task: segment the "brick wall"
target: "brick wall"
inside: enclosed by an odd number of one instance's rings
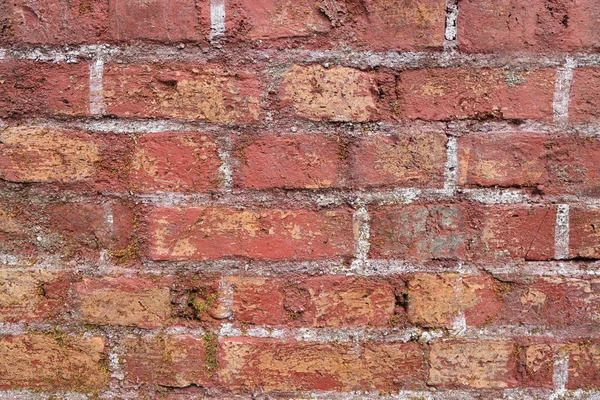
[[[594,0],[151,0],[0,0],[0,399],[170,399],[299,398],[346,399],[584,399],[600,397],[600,77],[600,3]]]

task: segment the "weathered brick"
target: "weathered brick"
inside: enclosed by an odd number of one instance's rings
[[[256,77],[249,73],[241,71],[229,71],[217,65],[192,64],[126,65],[110,64],[105,67],[103,91],[105,105],[107,113],[123,117],[153,117],[176,118],[190,120],[204,120],[221,123],[242,122],[249,122],[257,119],[260,113],[259,99],[260,95],[260,85]]]
[[[120,258],[121,254],[131,250],[134,242],[134,215],[128,203],[115,200],[99,204],[93,203],[51,203],[43,208],[44,235],[40,235],[42,242],[47,241],[52,250],[63,253],[66,257],[83,256],[88,256],[104,250],[116,258]],[[135,257],[134,253],[127,256]]]
[[[461,0],[458,24],[459,47],[462,51],[475,52],[519,52],[570,51],[591,50],[600,46],[600,37],[598,33],[600,16],[600,6],[593,0],[574,1],[564,0],[549,1],[545,0],[522,1],[518,0]]]
[[[505,187],[518,186],[531,187],[546,184],[548,180],[546,160],[548,150],[544,147],[549,138],[542,134],[527,134],[513,133],[507,134],[495,133],[488,135],[469,135],[458,139],[459,159],[459,181],[461,185],[488,187],[496,186]]]
[[[444,0],[420,0],[408,2],[403,0],[370,0],[363,3],[366,9],[366,23],[357,29],[359,41],[363,42],[372,49],[379,50],[404,50],[427,49],[440,49],[444,41],[445,17],[446,4]]]
[[[442,204],[423,205],[416,204],[400,207],[386,206],[372,212],[371,247],[371,256],[377,258],[401,257],[421,261],[435,259],[453,259],[464,260],[508,257],[529,260],[545,260],[554,258],[555,207],[537,206],[483,206],[472,204]]]
[[[216,367],[214,356],[217,344],[215,339],[208,340],[208,336],[202,337],[197,337],[189,335],[171,335],[141,336],[129,335],[124,338],[122,347],[125,353],[124,360],[124,369],[126,376],[126,382],[130,384],[151,384],[169,387],[186,387],[191,385],[206,386],[211,382],[212,369]]]
[[[385,344],[375,343],[365,345],[364,357],[360,358],[349,343],[313,343],[247,338],[221,339],[220,364],[222,368],[220,379],[229,388],[240,390],[286,391],[315,390],[364,390],[371,389],[390,390],[402,387],[407,388],[423,387],[425,378],[423,349],[416,343]]]
[[[600,387],[600,346],[595,340],[581,340],[566,344],[563,348],[569,356],[569,372],[567,384],[567,389],[596,389]]]
[[[344,209],[316,211],[293,209],[288,210],[266,209],[251,209],[242,211],[224,207],[205,207],[201,208],[154,208],[148,216],[148,228],[150,232],[149,257],[158,260],[200,260],[239,257],[273,260],[289,259],[300,260],[347,257],[352,255],[353,239],[350,210]]]
[[[204,134],[174,133],[160,133],[156,134],[147,134],[136,139],[136,145],[130,175],[131,185],[134,190],[141,192],[163,191],[172,192],[201,192],[217,188],[219,183],[219,168],[222,163],[219,157],[217,145],[212,138]]]
[[[326,32],[331,29],[330,23],[319,9],[319,4],[310,0],[297,0],[293,1],[287,0],[239,0],[226,3],[226,27],[228,32],[232,31],[244,38],[255,40],[272,39],[307,36],[312,34]]]
[[[461,185],[472,187],[534,187],[547,193],[569,193],[596,196],[600,193],[599,179],[600,173],[597,162],[600,156],[600,142],[594,139],[562,137],[555,137],[539,133],[503,133],[496,132],[489,134],[464,136],[458,139],[459,159],[459,180]]]
[[[428,385],[444,388],[508,388],[517,386],[516,373],[516,347],[514,342],[501,340],[496,341],[488,340],[468,340],[462,341],[450,340],[437,342],[430,346],[429,369]]]
[[[556,214],[556,208],[544,206],[508,206],[504,207],[490,207],[487,212],[485,223],[482,233],[482,248],[478,249],[481,255],[486,254],[495,258],[507,256],[528,260],[546,260],[554,258],[554,241]]]
[[[428,327],[447,327],[464,320],[469,325],[483,325],[487,323],[499,313],[503,305],[497,294],[497,286],[493,279],[485,275],[467,275],[463,276],[453,273],[436,275],[423,273],[412,275],[407,284],[407,313],[409,321],[413,324]]]
[[[60,313],[67,298],[71,282],[76,277],[63,274],[41,270],[17,271],[3,268],[0,272],[0,322],[8,322],[12,323],[22,321],[26,322],[60,318]]]
[[[499,292],[503,304],[501,312],[490,322],[497,325],[516,324],[534,326],[591,326],[597,324],[600,320],[600,281],[596,279],[589,279],[558,277],[541,277],[537,278],[512,276],[506,278],[509,282],[504,285]]]
[[[69,182],[87,180],[95,173],[96,165],[100,160],[100,150],[89,135],[80,132],[28,127],[13,127],[0,131],[0,177],[6,180],[18,182]]]
[[[554,372],[554,361],[557,350],[556,344],[544,338],[533,337],[526,340],[520,339],[517,343],[517,357],[520,386],[554,388],[553,378]]]
[[[238,143],[236,153],[240,160],[240,169],[235,175],[240,187],[254,189],[283,188],[323,188],[341,186],[343,182],[342,174],[343,168],[343,145],[338,138],[318,135],[275,136],[271,135]]]
[[[76,290],[80,300],[80,306],[84,322],[88,324],[133,326],[145,328],[154,328],[164,326],[169,322],[171,315],[170,292],[169,288],[157,282],[142,278],[112,278],[108,277],[101,279],[85,279],[77,285]]]
[[[553,100],[555,80],[555,71],[551,69],[532,69],[524,71],[488,68],[475,69],[471,68],[431,68],[404,71],[400,75],[397,87],[399,99],[399,112],[402,118],[432,120],[472,119],[502,118],[507,119],[551,119],[553,115]]]
[[[576,68],[573,73],[573,80],[570,93],[569,114],[569,120],[575,122],[594,122],[600,120],[600,114],[599,110],[600,104],[600,97],[595,89],[600,83],[600,69],[593,67]]]
[[[393,287],[385,281],[361,278],[335,277],[334,276],[307,278],[300,276],[291,276],[286,278],[270,279],[259,277],[235,277],[230,280],[234,287],[234,297],[232,308],[236,322],[244,324],[267,325],[280,325],[330,327],[351,326],[386,326],[393,315],[395,301]]]
[[[364,187],[391,186],[402,187],[443,187],[444,173],[444,167],[446,160],[446,136],[441,132],[419,133],[401,134],[389,136],[373,136],[362,138],[349,147],[349,156],[352,167],[352,173],[357,185]]]
[[[569,255],[574,258],[595,259],[600,258],[600,210],[594,208],[574,207],[570,211]]]
[[[12,43],[59,44],[94,43],[103,40],[107,22],[108,0],[85,0],[75,1],[53,0],[11,0],[0,3],[0,23],[3,27],[0,31],[0,41]]]
[[[368,73],[345,67],[331,67],[327,69],[319,65],[301,66],[295,65],[283,75],[283,80],[281,90],[284,105],[291,105],[297,115],[311,120],[350,121],[363,122],[377,119],[377,89],[374,77]]]
[[[169,43],[174,42],[201,41],[207,38],[210,28],[210,3],[205,1],[197,2],[193,0],[155,0],[150,2],[133,0],[110,0],[109,28],[111,38],[116,41],[131,40],[149,40]]]
[[[98,390],[105,386],[107,380],[104,338],[95,336],[89,337],[72,337],[60,334],[30,334],[26,335],[8,335],[0,338],[0,389],[28,388],[35,389],[52,389],[75,390],[89,392]]]
[[[0,60],[0,117],[9,117],[25,115],[65,115],[82,116],[89,115],[89,66],[84,63],[76,63],[72,64],[62,63],[55,64],[49,63],[40,63],[24,60]]]
[[[82,203],[67,201],[61,202],[53,201],[49,202],[36,200],[34,204],[18,201],[11,201],[10,196],[0,197],[0,239],[0,251],[33,256],[54,255],[65,260],[98,258],[102,252],[112,256],[115,261],[130,261],[137,258],[134,234],[134,215],[127,201],[113,200],[101,200]]]

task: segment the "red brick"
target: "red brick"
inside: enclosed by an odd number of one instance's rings
[[[482,254],[486,253],[491,256],[498,257],[511,256],[509,257],[530,260],[546,260],[554,258],[554,239],[556,215],[556,208],[543,206],[507,206],[505,207],[490,207],[487,213],[484,227],[482,233],[482,240],[483,248],[479,249]]]
[[[570,224],[569,247],[570,245],[569,255],[574,258],[595,259],[600,258],[600,210],[594,208],[572,207],[570,211]]]
[[[89,115],[89,66],[84,63],[71,64],[61,63],[57,64],[45,63],[36,63],[32,61],[20,60],[5,60],[0,62],[0,117],[9,117],[34,114],[39,115],[63,115],[82,116]]]
[[[368,45],[371,50],[411,50],[440,49],[443,45],[444,39],[446,2],[442,0],[420,0],[408,2],[401,0],[368,0],[363,3],[366,9],[366,23],[361,26],[357,30],[359,40]]]
[[[30,334],[26,335],[7,335],[0,338],[0,389],[16,389],[20,388],[73,390],[75,387],[78,391],[89,392],[96,391],[104,387],[108,379],[106,371],[105,346],[104,338],[95,336],[89,337],[73,337],[62,334],[53,335],[49,334]]]
[[[47,219],[44,224],[49,239],[56,241],[55,246],[68,256],[87,255],[105,250],[117,258],[119,254],[132,246],[134,217],[132,212],[127,203],[119,201],[108,201],[102,204],[65,203],[50,204],[43,209]]]
[[[581,340],[566,344],[563,348],[569,355],[569,372],[567,384],[567,389],[596,389],[600,387],[600,346],[596,341],[588,340]]]
[[[360,139],[350,147],[349,156],[352,167],[352,173],[357,185],[364,187],[391,186],[396,187],[443,187],[444,173],[444,167],[446,160],[446,136],[441,132],[429,133],[411,133],[406,135],[372,136]]]
[[[165,325],[170,321],[171,313],[171,301],[169,288],[157,282],[141,278],[112,278],[108,277],[101,279],[85,279],[77,284],[76,291],[79,298],[83,319],[86,323],[100,325],[111,325],[134,326],[144,328],[157,328]]]
[[[210,28],[210,3],[206,1],[197,2],[193,0],[156,0],[151,2],[131,0],[115,0],[110,2],[110,17],[109,28],[112,39],[117,41],[128,40],[149,40],[168,43],[173,42],[201,41],[207,38]]]
[[[76,278],[65,274],[40,270],[18,271],[3,268],[0,272],[0,322],[16,323],[21,321],[26,322],[51,320],[56,318],[60,319],[60,314],[64,311],[62,307],[68,298],[68,293],[71,284],[70,279]]]
[[[597,161],[600,157],[600,142],[594,139],[581,139],[565,137],[555,137],[539,133],[493,133],[489,135],[467,135],[458,139],[459,157],[459,180],[461,185],[472,187],[535,187],[548,193],[571,193],[581,195],[598,195],[600,188],[598,181],[600,177],[600,170],[597,165]]]
[[[250,141],[244,141],[238,144],[236,153],[240,160],[240,169],[236,175],[236,179],[241,187],[255,189],[284,188],[309,188],[314,189],[341,186],[343,182],[341,175],[343,168],[343,146],[339,138],[317,135],[274,136],[270,135]]]
[[[555,357],[557,350],[557,345],[547,338],[528,337],[526,338],[519,338],[517,342],[517,357],[520,385],[527,387],[535,387],[554,388],[553,378]]]
[[[548,180],[546,158],[548,151],[545,146],[548,140],[548,136],[541,134],[532,134],[512,133],[506,134],[495,133],[488,135],[468,135],[458,139],[459,159],[459,184],[474,187],[491,187],[495,186],[506,187],[534,187],[545,184]]]
[[[599,110],[600,104],[600,97],[595,89],[600,82],[600,68],[587,67],[585,68],[578,68],[573,71],[573,81],[571,86],[569,110],[569,119],[574,122],[594,122],[600,120],[600,114]]]
[[[494,280],[486,275],[476,275],[442,274],[438,275],[421,273],[411,276],[408,282],[407,291],[407,312],[409,321],[413,324],[428,327],[451,327],[463,317],[468,326],[480,326],[486,324],[498,314],[502,308],[502,302],[497,293],[498,286]]]
[[[322,33],[330,30],[330,23],[319,9],[319,3],[309,0],[297,0],[293,1],[287,0],[239,0],[226,3],[226,32],[234,32],[234,35],[239,34],[243,38],[254,40],[307,36],[317,33]]]
[[[132,188],[137,191],[142,192],[164,191],[171,192],[202,192],[217,188],[219,183],[219,168],[221,164],[216,143],[212,138],[204,134],[188,133],[160,133],[156,134],[147,134],[136,139],[136,146],[133,158],[130,176]]]
[[[252,74],[240,71],[230,72],[217,65],[191,64],[137,65],[124,65],[110,64],[105,66],[103,90],[106,112],[121,117],[153,117],[176,118],[190,120],[206,120],[212,122],[249,122],[257,119],[260,112],[259,100],[260,94],[260,83]]]
[[[415,204],[401,207],[384,207],[371,212],[372,225],[371,230],[371,257],[380,258],[398,257],[419,260],[447,258],[452,259],[467,259],[468,241],[477,235],[474,226],[480,226],[481,212],[476,206],[471,209],[463,205],[446,204],[432,205],[419,205]]]
[[[1,3],[0,8],[0,22],[3,28],[0,32],[0,41],[5,42],[47,44],[54,44],[95,43],[103,40],[107,22],[108,0],[83,0],[75,1],[53,0],[11,0]]]
[[[184,387],[192,385],[205,386],[210,383],[211,370],[212,366],[207,363],[207,353],[205,347],[210,343],[203,337],[196,337],[189,335],[171,335],[141,336],[127,335],[123,341],[123,349],[125,353],[124,361],[124,368],[127,383],[135,385],[142,384],[153,384],[168,387]],[[210,344],[216,346],[216,342]]]
[[[150,232],[150,257],[157,260],[202,260],[235,257],[244,257],[269,260],[279,260],[283,259],[302,260],[347,257],[351,256],[353,246],[352,239],[351,212],[347,209],[341,209],[317,211],[301,210],[252,209],[242,211],[223,207],[206,207],[202,208],[154,208],[148,216],[148,228]]]
[[[600,42],[600,37],[598,33],[600,16],[600,7],[595,0],[572,1],[568,0],[535,0],[531,1],[509,0],[461,0],[458,25],[459,50],[470,52],[487,52],[522,51],[537,52],[594,50]]]
[[[313,343],[247,338],[221,339],[220,364],[222,369],[220,377],[223,384],[235,390],[290,391],[313,390],[368,390],[372,389],[387,390],[406,388],[423,387],[425,376],[423,351],[419,344],[413,343],[391,344],[371,343],[363,345],[364,355],[362,359],[350,343]]]
[[[375,79],[371,74],[350,68],[338,67],[325,68],[319,65],[300,66],[296,65],[283,75],[283,80],[281,89],[282,105],[291,105],[298,116],[312,120],[348,121],[365,122],[377,119],[377,89]]]
[[[516,379],[516,344],[510,341],[472,340],[464,341],[450,340],[433,343],[430,347],[429,365],[430,363],[428,385],[444,388],[479,388],[483,389],[516,387],[518,383]]]
[[[402,207],[383,207],[372,213],[371,245],[371,256],[377,258],[398,257],[421,261],[435,259],[454,259],[463,260],[508,257],[529,260],[543,260],[552,259],[554,255],[554,227],[556,212],[555,207],[533,206],[481,206],[470,204],[444,204],[426,205],[413,204]]]
[[[0,250],[30,256],[54,255],[66,260],[78,258],[89,259],[96,259],[104,252],[113,257],[114,261],[130,261],[137,258],[136,241],[133,236],[134,226],[134,217],[128,202],[116,200],[85,203],[65,202],[41,202],[37,199],[33,204],[17,201],[11,201],[6,197],[1,199],[0,224]]]
[[[79,132],[30,127],[15,127],[0,131],[0,176],[4,179],[17,182],[70,182],[87,180],[94,174],[97,164],[101,160],[99,148],[90,135]]]
[[[12,126],[0,131],[0,178],[6,181],[34,183],[56,183],[68,185],[70,189],[79,188],[84,191],[97,190],[125,191],[128,177],[123,172],[128,168],[130,149],[130,139],[124,135],[112,135],[108,134],[94,135],[82,131],[22,126]]]
[[[430,69],[410,70],[402,72],[398,81],[399,111],[402,118],[432,120],[473,119],[501,118],[506,119],[551,119],[553,115],[553,98],[555,82],[555,69],[532,69],[525,71],[514,71],[506,69],[484,68],[480,69],[462,68],[432,68]]]
[[[557,277],[542,277],[538,278],[526,277],[515,277],[513,282],[506,283],[498,293],[501,297],[503,303],[502,310],[491,323],[498,325],[504,325],[513,324],[535,326],[592,326],[600,322],[600,281],[596,279],[588,279]]]
[[[292,276],[284,279],[270,279],[259,277],[237,277],[230,279],[234,286],[234,299],[232,307],[236,322],[244,324],[267,325],[281,325],[327,327],[352,326],[386,326],[393,315],[395,302],[393,286],[382,280],[330,276],[326,277],[305,278],[300,276]]]

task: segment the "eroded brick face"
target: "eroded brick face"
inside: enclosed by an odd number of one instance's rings
[[[600,397],[600,95],[600,2],[587,0],[5,0],[0,1],[0,399],[301,399],[594,399]]]

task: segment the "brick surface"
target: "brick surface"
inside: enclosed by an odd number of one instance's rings
[[[256,77],[249,73],[241,71],[229,72],[217,65],[188,64],[164,65],[122,65],[110,64],[105,67],[103,91],[104,100],[107,112],[121,117],[145,117],[176,118],[188,120],[203,120],[222,123],[247,122],[257,119],[260,113],[259,99],[260,95],[260,86]]]
[[[116,41],[131,40],[149,40],[168,43],[173,42],[201,41],[207,38],[210,28],[210,7],[208,2],[197,2],[193,0],[161,0],[148,2],[144,1],[122,0],[115,0],[110,2],[108,26],[111,38]]]
[[[575,207],[570,213],[570,256],[575,258],[596,259],[600,257],[600,210],[593,208]]]
[[[569,356],[569,364],[568,368],[569,374],[569,380],[567,384],[567,388],[572,389],[594,389],[600,387],[600,348],[596,341],[588,340],[581,340],[581,341],[570,343],[564,346],[563,349]]]
[[[76,277],[65,274],[40,270],[14,271],[8,270],[0,270],[0,321],[9,323],[52,320],[56,319],[60,320],[68,296],[71,283]]]
[[[315,189],[342,186],[344,182],[342,178],[344,151],[344,146],[340,138],[305,135],[295,135],[291,137],[269,135],[256,140],[245,140],[237,144],[236,154],[240,161],[239,170],[236,175],[236,180],[241,187],[252,189],[285,188],[300,188]]]
[[[471,187],[531,187],[546,193],[571,193],[580,195],[597,196],[599,192],[598,179],[600,172],[596,163],[600,155],[600,145],[597,140],[583,138],[555,137],[545,134],[493,133],[489,135],[477,135],[461,137],[458,141],[459,155],[459,178],[460,184]]]
[[[352,167],[352,172],[357,184],[362,187],[376,187],[380,186],[403,187],[443,187],[444,167],[446,160],[446,136],[439,132],[402,134],[382,137],[370,137],[364,138],[350,146],[349,156]]]
[[[105,368],[106,359],[104,338],[96,336],[84,337],[75,337],[59,334],[31,334],[27,335],[5,335],[0,340],[0,369],[2,376],[0,383],[0,388],[5,389],[30,388],[32,389],[67,390],[77,389],[78,391],[91,392],[103,388],[107,382],[108,378]]]
[[[84,116],[89,114],[89,69],[87,64],[82,63],[72,64],[60,63],[56,64],[48,63],[36,63],[32,61],[18,60],[0,60],[0,117],[8,117],[37,114],[36,115]]]
[[[217,188],[219,184],[219,169],[222,163],[219,157],[217,144],[210,136],[199,133],[160,133],[144,135],[136,139],[136,147],[133,155],[130,173],[131,185],[134,190],[141,192],[154,192],[158,191],[175,192],[202,192]]]
[[[234,287],[234,299],[232,307],[236,322],[259,325],[334,327],[367,325],[372,326],[386,326],[393,315],[395,300],[393,287],[385,281],[372,279],[339,277],[307,278],[300,276],[291,276],[280,279],[267,279],[259,277],[237,277],[231,281]]]
[[[551,69],[533,69],[522,71],[488,68],[477,69],[463,68],[447,68],[441,69],[432,68],[405,71],[400,74],[397,88],[399,95],[399,112],[402,117],[412,119],[437,120],[502,118],[500,119],[539,119],[548,120],[552,118],[553,112],[552,106],[555,81],[555,71]]]
[[[597,94],[593,89],[600,81],[600,69],[593,67],[577,68],[573,73],[573,80],[570,94],[569,119],[574,122],[596,122],[600,117],[598,110],[599,98]]]
[[[349,121],[363,122],[376,119],[377,108],[376,97],[377,90],[374,78],[367,73],[354,69],[342,67],[335,67],[326,69],[319,65],[305,67],[295,65],[283,75],[282,92],[282,99],[284,104],[292,106],[298,116],[312,120]]]
[[[361,360],[348,344],[291,342],[246,338],[221,339],[221,364],[224,368],[221,377],[222,382],[232,388],[248,390],[281,391],[312,390],[344,390],[373,389],[388,390],[400,387],[423,387],[425,372],[423,363],[424,359],[423,351],[418,344],[371,344],[365,345],[365,357]]]
[[[556,212],[555,207],[531,206],[484,206],[469,204],[446,204],[418,205],[414,204],[401,207],[383,207],[373,213],[371,255],[376,258],[407,258],[415,260],[448,259],[465,260],[490,258],[494,259],[511,258],[529,260],[545,260],[554,258],[554,240]]]
[[[515,343],[508,341],[456,341],[438,342],[432,345],[430,351],[430,366],[428,384],[448,388],[509,388],[517,385],[516,374]]]
[[[80,300],[80,305],[83,318],[86,323],[98,325],[110,325],[133,326],[145,328],[154,328],[163,326],[169,322],[171,316],[170,293],[169,288],[147,279],[123,278],[87,279],[78,284],[76,290]]]
[[[104,39],[105,35],[109,0],[84,0],[80,1],[46,0],[11,0],[3,2],[0,6],[2,29],[0,33],[0,41],[11,43],[67,44],[82,43],[95,43]]]
[[[207,386],[211,378],[211,365],[207,362],[207,354],[206,347],[211,345],[201,336],[179,335],[140,336],[128,335],[124,339],[123,343],[126,383],[131,384],[152,384],[173,387],[185,387],[191,385]]]
[[[458,24],[458,33],[461,50],[471,52],[511,52],[570,51],[591,50],[597,48],[600,41],[598,33],[600,10],[598,3],[592,0],[574,1],[552,1],[536,0],[527,2],[516,0],[468,0],[461,2]]]
[[[352,232],[350,211],[346,209],[325,210],[317,212],[306,210],[283,210],[261,209],[241,211],[222,207],[208,207],[204,208],[155,208],[149,215],[150,244],[149,257],[159,260],[201,260],[234,257],[244,257],[268,260],[287,259],[303,260],[347,257],[352,255]]]

